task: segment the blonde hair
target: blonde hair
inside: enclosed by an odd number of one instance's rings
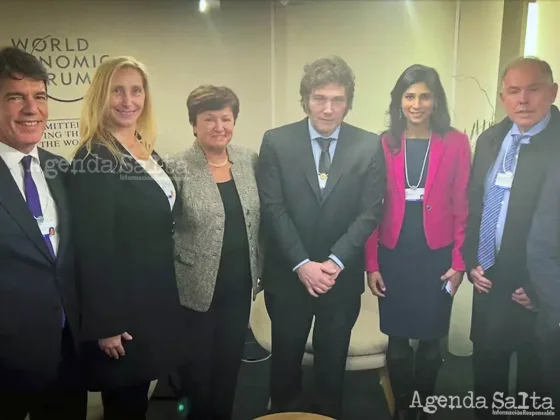
[[[96,70],[92,82],[85,95],[80,120],[80,142],[76,151],[85,146],[88,153],[91,153],[93,143],[103,144],[117,158],[122,154],[117,145],[117,141],[109,131],[106,113],[108,106],[112,80],[116,72],[123,68],[132,68],[138,70],[142,77],[145,94],[145,99],[143,111],[137,122],[137,133],[139,140],[149,155],[153,152],[155,143],[155,125],[152,107],[152,99],[148,81],[148,74],[145,65],[130,56],[122,56],[105,60]]]

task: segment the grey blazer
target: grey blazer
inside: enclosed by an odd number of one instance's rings
[[[211,172],[207,167],[204,153],[195,141],[192,147],[186,151],[174,156],[166,163],[170,173],[176,182],[178,210],[175,231],[175,264],[177,284],[182,305],[197,311],[204,312],[209,309],[213,297],[219,266],[224,232],[225,216],[221,195]],[[231,169],[243,210],[250,251],[250,263],[253,287],[253,300],[259,291],[260,265],[259,248],[260,202],[255,176],[255,170],[258,157],[257,153],[238,146],[228,145],[227,150],[232,165]]]

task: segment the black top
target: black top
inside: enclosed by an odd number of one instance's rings
[[[227,292],[240,289],[245,290],[245,282],[251,280],[249,257],[249,247],[243,210],[234,180],[233,179],[226,182],[217,183],[223,204],[225,215],[225,223],[222,250],[216,288],[217,292]]]
[[[81,305],[81,340],[85,342],[83,350],[87,387],[95,391],[109,387],[119,387],[159,378],[182,363],[186,344],[183,336],[168,333],[181,330],[183,309],[180,303],[175,276],[174,261],[173,216],[168,199],[160,187],[126,151],[122,160],[117,158],[104,146],[96,144],[90,153],[82,147],[74,158],[68,184],[69,207],[72,219],[76,258],[78,288]],[[115,336],[127,331],[134,339],[124,344],[126,355],[117,362],[101,352],[97,344],[97,339]],[[138,176],[122,176],[133,173]]]
[[[426,159],[426,165],[420,179],[423,164],[429,142],[428,139],[406,139],[406,155],[408,170],[408,175],[410,186],[407,184],[405,168],[405,189],[418,185],[418,188],[425,188],[426,177],[428,172],[429,156]],[[399,243],[422,243],[425,239],[423,220],[423,201],[406,201],[405,214],[401,233],[399,237]]]

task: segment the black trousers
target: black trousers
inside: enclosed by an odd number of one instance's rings
[[[473,355],[473,374],[475,398],[481,396],[486,400],[487,409],[475,409],[477,418],[481,419],[494,418],[503,418],[503,415],[493,417],[492,406],[496,392],[504,393],[502,398],[498,394],[497,398],[504,401],[509,394],[508,389],[510,365],[510,358],[515,351],[517,355],[517,370],[516,393],[525,392],[532,396],[533,391],[539,395],[543,395],[543,388],[541,381],[536,340],[519,346],[516,350],[506,350],[487,348],[474,342]],[[520,419],[523,417],[515,416]]]
[[[419,340],[416,355],[407,338],[389,336],[387,355],[387,366],[393,393],[395,398],[395,407],[401,411],[409,411],[414,401],[420,401],[423,405],[427,398],[433,394],[439,370],[442,363],[442,359],[439,339]]]
[[[351,332],[360,311],[360,295],[344,299],[333,299],[327,294],[315,299],[310,295],[301,300],[288,296],[279,296],[265,293],[265,303],[272,322],[272,346],[270,391],[272,412],[298,411],[301,398],[302,384],[302,359],[312,322],[315,316],[313,336],[314,371],[314,386],[311,411],[323,415],[337,419],[341,419],[345,369]]]
[[[544,393],[547,397],[552,398],[552,404],[555,408],[556,418],[560,418],[560,328],[546,331],[547,333],[539,334],[538,341],[538,349],[539,363]]]
[[[103,390],[101,393],[104,411],[104,420],[145,420],[148,407],[148,393],[151,381],[147,381],[134,385]]]
[[[58,368],[58,376],[55,380],[40,386],[33,386],[33,391],[26,391],[23,383],[44,382],[28,372],[14,372],[8,376],[13,376],[14,387],[7,389],[0,389],[0,420],[24,420],[29,413],[30,420],[85,420],[87,415],[87,391],[82,381],[80,365],[75,350],[72,336],[68,327],[63,330],[62,347],[62,360]],[[15,385],[21,383],[21,388]]]
[[[189,411],[188,420],[231,420],[233,410],[238,374],[243,354],[248,325],[251,301],[251,282],[248,278],[247,286],[229,294],[224,293],[215,295],[210,308],[207,312],[200,312],[185,308],[185,319],[190,339],[190,349],[186,362],[178,371],[180,379],[180,398]]]

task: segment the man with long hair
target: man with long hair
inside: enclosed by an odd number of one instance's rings
[[[345,61],[338,57],[320,58],[305,68],[300,87],[301,103],[307,118],[266,132],[262,144],[257,175],[263,212],[265,234],[268,238],[263,273],[265,300],[272,324],[271,409],[276,412],[300,410],[301,362],[312,322],[315,317],[313,336],[315,388],[313,393],[311,411],[337,419],[341,418],[344,373],[351,332],[360,311],[360,296],[364,289],[364,244],[379,222],[385,181],[384,159],[378,136],[343,122],[353,103],[354,91],[354,74]]]

